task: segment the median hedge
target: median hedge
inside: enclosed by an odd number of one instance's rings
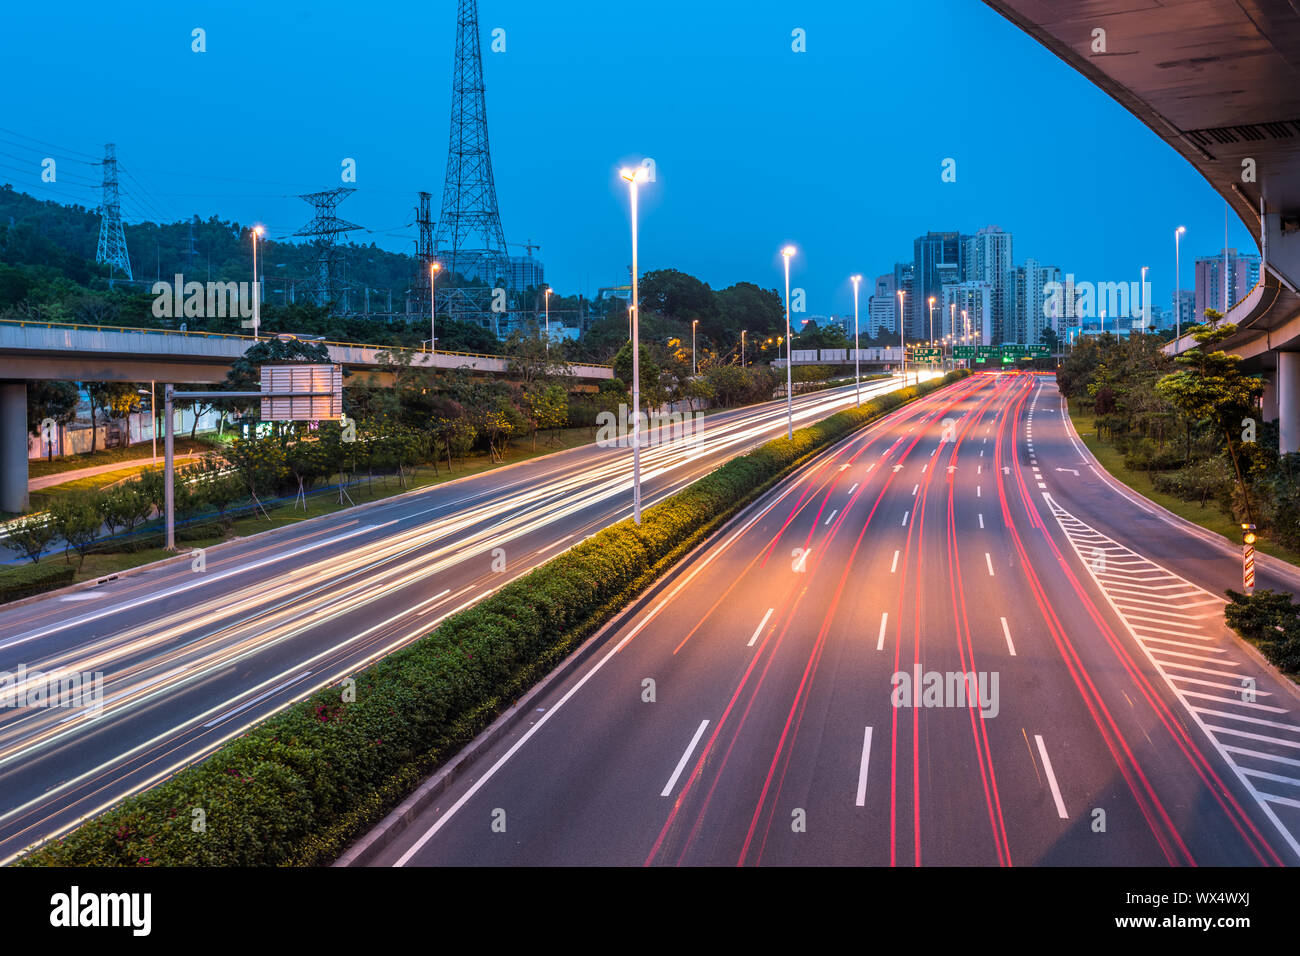
[[[889,393],[739,456],[644,513],[640,528],[625,519],[442,622],[432,633],[355,674],[355,700],[339,685],[324,688],[230,741],[210,756],[19,860],[20,865],[319,865],[330,861],[416,786],[419,782],[704,537],[808,457],[904,403],[969,374],[961,372]]]
[[[1230,589],[1226,592],[1231,602],[1225,607],[1225,622],[1242,637],[1254,644],[1269,661],[1283,671],[1293,675],[1300,674],[1300,608],[1288,594],[1265,589],[1250,595]]]
[[[48,563],[46,564],[30,564],[0,569],[0,603],[16,600],[65,586],[73,581],[76,571],[75,567],[65,563],[60,564]]]

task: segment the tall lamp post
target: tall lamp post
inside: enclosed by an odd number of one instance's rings
[[[789,245],[781,249],[784,262],[785,286],[785,308],[787,359],[787,437],[792,440],[792,340],[790,332],[790,260],[796,252],[795,246]]]
[[[441,269],[441,264],[437,262],[430,262],[430,269],[431,299],[431,337],[430,341],[431,363],[436,354],[436,275]]]
[[[935,301],[935,297],[931,295],[928,299],[929,322],[930,346],[933,347],[934,343],[933,312]]]
[[[854,294],[854,325],[855,335],[854,340],[855,362],[855,386],[856,404],[860,407],[860,359],[859,336],[859,287],[863,276],[859,274],[851,276]]]
[[[632,382],[633,506],[634,524],[641,525],[640,453],[640,409],[639,315],[638,280],[638,185],[646,179],[647,174],[644,165],[633,168],[626,168],[621,171],[621,177],[629,184],[631,208],[632,252],[632,303],[630,307],[632,357]]]
[[[1147,290],[1147,285],[1146,278],[1149,267],[1141,267],[1142,281],[1141,279],[1142,311],[1142,327],[1144,334],[1149,331],[1149,296]]]
[[[1175,352],[1178,352],[1178,343],[1181,337],[1181,307],[1180,284],[1180,237],[1186,231],[1184,226],[1179,226],[1175,231],[1176,264],[1175,271],[1175,291],[1174,304],[1176,323]]]
[[[251,229],[253,252],[253,311],[252,324],[255,342],[259,341],[260,321],[260,289],[258,277],[257,250],[258,240],[265,230],[259,225]]]
[[[897,290],[899,302],[900,355],[901,359],[902,381],[904,386],[906,386],[906,360],[905,343],[904,320],[904,306],[905,290]]]
[[[745,344],[746,330],[742,330],[742,351],[741,355],[742,361],[742,370],[745,366]]]
[[[545,326],[546,342],[546,349],[549,353],[549,343],[550,339],[549,332],[549,298],[552,293],[552,289],[548,287],[544,291]]]
[[[692,376],[697,375],[696,348],[696,331],[699,319],[695,319],[692,323]]]

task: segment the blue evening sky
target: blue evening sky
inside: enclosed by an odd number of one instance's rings
[[[1091,281],[1134,281],[1147,264],[1155,303],[1168,307],[1173,284],[1173,228],[1185,224],[1182,285],[1191,287],[1193,258],[1223,248],[1224,203],[1189,166],[1135,118],[978,0],[911,3],[749,0],[658,0],[648,3],[483,1],[479,3],[492,147],[500,209],[508,241],[539,243],[549,282],[563,295],[625,282],[630,257],[626,187],[616,177],[620,164],[653,156],[659,178],[642,190],[641,269],[681,268],[720,288],[742,279],[779,287],[781,245],[797,244],[793,283],[806,289],[808,313],[851,312],[851,272],[873,277],[912,255],[912,238],[928,230],[973,231],[991,223],[1013,232],[1016,262],[1032,257]],[[287,0],[113,4],[75,2],[59,5],[9,4],[0,36],[0,83],[7,92],[0,122],[0,179],[37,195],[95,204],[99,169],[78,163],[114,140],[124,169],[124,213],[135,222],[155,208],[177,219],[194,213],[267,224],[272,237],[285,237],[310,220],[310,208],[295,194],[338,186],[343,157],[357,159],[359,191],[340,206],[339,214],[372,230],[350,238],[413,252],[415,193],[431,191],[437,216],[445,167],[456,0],[345,2]],[[59,183],[41,185],[39,162],[46,155],[59,159]],[[1255,252],[1249,233],[1232,217],[1229,244]],[[207,53],[190,52],[194,27],[206,29]],[[492,29],[505,29],[505,53],[488,52]],[[940,182],[945,157],[957,160],[957,183]],[[793,29],[806,30],[807,53],[791,51]]]

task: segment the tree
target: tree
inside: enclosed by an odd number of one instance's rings
[[[97,448],[97,427],[96,409],[102,409],[109,421],[118,420],[139,409],[140,405],[139,387],[136,383],[116,382],[84,382],[83,386],[86,390],[90,400],[92,432],[91,449],[92,454]]]
[[[64,426],[74,420],[80,401],[80,394],[76,384],[70,381],[49,381],[37,380],[27,382],[27,423],[29,434],[40,435],[43,423],[47,420],[52,420],[56,426]],[[53,441],[47,447],[48,456],[53,458]]]
[[[42,517],[30,516],[13,521],[9,524],[3,539],[5,546],[20,553],[34,564],[39,562],[40,556],[47,548],[55,533],[54,523]]]
[[[716,292],[716,300],[721,316],[715,340],[728,341],[739,340],[741,329],[748,330],[750,343],[784,330],[784,302],[780,293],[774,290],[765,290],[752,283],[742,282]]]
[[[1230,323],[1213,328],[1201,326],[1193,334],[1198,346],[1179,355],[1175,361],[1184,368],[1164,376],[1156,384],[1156,391],[1193,421],[1205,422],[1221,435],[1232,460],[1243,497],[1247,520],[1254,523],[1248,488],[1240,463],[1239,451],[1243,419],[1253,417],[1264,388],[1263,381],[1245,375],[1240,368],[1241,358],[1213,347],[1236,332],[1236,326]]]
[[[642,410],[660,405],[665,399],[660,384],[661,367],[653,360],[649,347],[643,342],[640,346],[640,380],[641,398],[644,406]],[[632,356],[631,343],[627,341],[614,358],[614,375],[630,392],[632,381]]]
[[[50,518],[56,532],[65,542],[65,559],[70,563],[69,550],[75,550],[79,555],[79,567],[83,564],[86,553],[93,542],[98,538],[102,524],[100,510],[94,494],[86,492],[76,492],[59,496],[50,507]]]
[[[703,326],[714,326],[719,314],[715,295],[708,285],[695,277],[675,269],[667,269],[647,272],[641,277],[638,290],[642,314],[651,310],[669,318],[688,323],[698,318]]]
[[[533,434],[533,448],[536,449],[536,437],[538,430],[550,430],[564,427],[568,420],[568,395],[564,388],[556,383],[549,383],[526,391],[524,397]]]

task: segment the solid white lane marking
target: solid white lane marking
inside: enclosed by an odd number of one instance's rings
[[[673,773],[660,795],[664,797],[670,796],[691,755],[709,723],[706,718],[701,723],[675,768]]]
[[[1068,817],[1054,772],[1041,735],[1036,734],[1035,739],[1048,781],[1058,814],[1061,819],[1068,819]]]
[[[774,612],[774,608],[769,608],[752,635],[746,646],[751,647],[755,644],[759,636],[765,628],[769,620]]]
[[[994,576],[994,570],[991,561],[991,557],[990,553],[986,552],[985,556],[988,570],[990,576]]]
[[[984,523],[982,513],[978,513],[979,526],[982,530],[984,527]]]
[[[824,526],[830,524],[830,523],[838,513],[838,509],[835,509],[827,519],[824,523]]]
[[[891,573],[895,573],[897,570],[898,562],[900,554],[900,550],[895,550],[891,566]]]
[[[882,614],[877,646],[877,650],[883,650],[888,618],[888,613],[886,612]]]
[[[1002,628],[1011,657],[1012,656],[1017,656],[1015,650],[1009,630],[1007,619],[1004,617],[1000,618]]]
[[[856,797],[856,806],[865,806],[866,789],[868,777],[868,767],[871,741],[872,737],[872,728],[868,725],[865,729]]]

